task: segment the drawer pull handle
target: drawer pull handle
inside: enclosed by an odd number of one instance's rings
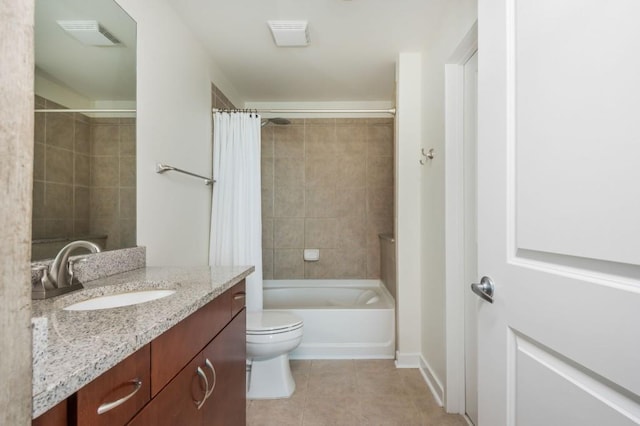
[[[135,395],[140,389],[142,385],[142,381],[136,378],[127,383],[132,383],[134,386],[134,390],[129,394],[115,401],[101,404],[97,410],[97,414],[100,415],[105,413],[121,405],[127,401]]]
[[[204,381],[205,387],[205,394],[202,400],[200,401],[194,400],[195,405],[196,405],[199,411],[204,404],[208,396],[209,388],[208,380],[205,374],[201,368],[202,367],[198,367],[196,371],[199,377]]]
[[[207,357],[205,363],[207,366],[212,371],[213,379],[213,380],[211,388],[206,394],[205,399],[208,399],[211,395],[216,385],[216,373],[215,369],[212,364],[208,358]]]
[[[233,297],[234,300],[238,300],[245,299],[246,297],[246,293],[244,292],[238,292],[240,293],[236,293]]]

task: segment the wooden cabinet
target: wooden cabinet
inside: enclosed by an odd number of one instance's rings
[[[167,425],[209,425],[240,426],[246,424],[246,337],[245,284],[244,280],[198,310],[80,390],[68,399],[33,421],[34,426],[83,426],[106,425],[113,426],[129,424],[134,426]],[[100,407],[115,401],[122,402],[102,414],[97,414]]]
[[[185,425],[195,426],[200,425],[240,426],[246,424],[246,396],[245,381],[246,359],[245,342],[246,312],[242,310],[176,377],[131,421],[130,426],[158,425],[162,426]]]

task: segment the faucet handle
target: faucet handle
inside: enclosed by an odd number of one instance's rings
[[[69,259],[68,262],[69,284],[73,283],[74,277],[75,277],[75,273],[74,266],[78,263],[83,263],[88,261],[87,256],[83,256],[81,257],[77,257],[73,259]]]

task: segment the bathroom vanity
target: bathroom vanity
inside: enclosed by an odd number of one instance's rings
[[[245,379],[246,361],[245,338],[245,277],[254,270],[246,267],[204,268],[143,268],[90,282],[82,291],[48,301],[34,302],[34,317],[47,319],[46,334],[33,339],[45,339],[44,347],[34,340],[34,425],[245,425]],[[173,295],[155,301],[120,308],[73,312],[62,309],[70,304],[87,298],[141,288],[172,289],[176,291]]]

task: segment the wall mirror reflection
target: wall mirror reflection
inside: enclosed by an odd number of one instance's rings
[[[32,260],[50,259],[69,241],[83,239],[95,242],[107,251],[136,245],[136,118],[136,22],[112,0],[36,0],[35,23],[35,95],[34,170],[32,229]]]

